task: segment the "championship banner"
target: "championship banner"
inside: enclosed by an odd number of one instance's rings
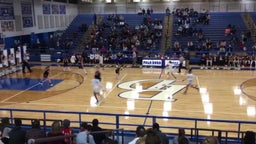
[[[33,27],[33,19],[32,8],[32,4],[28,2],[22,2],[21,5],[22,16],[23,28]]]
[[[0,20],[14,20],[14,11],[13,4],[11,3],[6,3],[0,2]]]
[[[52,4],[52,14],[59,14],[59,6],[56,4]]]
[[[1,21],[1,28],[2,32],[11,31],[9,32],[14,31],[14,21]]]
[[[32,15],[32,4],[29,2],[21,2],[21,9],[22,15]]]
[[[66,6],[64,5],[59,5],[60,10],[60,14],[66,14]]]
[[[33,20],[32,16],[30,17],[22,17],[23,23],[23,28],[33,27]]]
[[[42,5],[43,13],[44,14],[49,14],[47,15],[51,14],[51,9],[50,4],[44,4]]]

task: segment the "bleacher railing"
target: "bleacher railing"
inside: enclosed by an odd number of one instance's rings
[[[245,131],[242,127],[244,126],[248,126],[252,128],[256,126],[256,121],[228,120],[209,119],[195,118],[177,117],[167,116],[169,117],[159,116],[148,115],[128,114],[115,114],[99,112],[100,113],[94,112],[85,112],[65,111],[43,110],[32,110],[18,109],[0,108],[0,111],[5,114],[0,117],[10,117],[12,125],[15,118],[27,119],[29,118],[28,115],[32,117],[39,113],[43,117],[39,117],[43,122],[42,128],[47,131],[51,124],[48,122],[54,121],[51,115],[52,114],[57,116],[60,114],[65,117],[61,119],[72,118],[71,124],[80,124],[81,122],[85,122],[90,121],[92,117],[101,117],[104,119],[100,119],[102,125],[108,126],[112,129],[120,129],[126,127],[128,133],[129,131],[127,127],[132,128],[134,131],[138,125],[143,125],[146,127],[151,127],[153,123],[158,122],[161,120],[165,120],[167,119],[173,122],[178,121],[182,121],[185,123],[191,123],[189,127],[181,127],[183,128],[190,131],[190,136],[194,141],[199,142],[201,136],[207,136],[211,135],[219,137],[220,140],[228,141],[230,139],[237,142],[242,142],[243,135]],[[224,125],[232,125],[232,130],[211,129],[203,128],[199,126],[201,122],[205,123],[210,122],[219,124]],[[148,122],[143,124],[135,123],[132,121],[124,121],[122,120],[128,117],[130,118],[143,119],[148,120]],[[161,125],[162,132],[163,131],[174,129],[176,130],[180,127],[176,127],[168,125]],[[205,135],[201,132],[206,131],[212,133]],[[85,117],[90,117],[90,120],[86,119],[85,121]],[[170,135],[178,133],[167,133]],[[107,121],[107,119],[112,119],[111,121]],[[58,120],[61,118],[58,116]],[[26,113],[26,116],[23,114]]]

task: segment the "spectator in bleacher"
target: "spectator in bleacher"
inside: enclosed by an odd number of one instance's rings
[[[189,144],[190,142],[188,138],[187,138],[185,134],[185,130],[181,128],[179,129],[178,130],[178,135],[174,137],[173,142],[173,144]]]
[[[60,121],[54,121],[51,126],[51,130],[47,133],[47,137],[53,137],[60,136],[64,136],[64,135],[61,131],[61,126]],[[65,143],[65,139],[63,138],[55,140],[54,140],[47,143],[48,144],[61,144]]]
[[[149,8],[147,10],[147,15],[151,15],[151,12]]]
[[[27,142],[32,139],[45,138],[46,136],[46,132],[40,129],[40,121],[36,119],[35,120],[31,120],[31,129],[27,130],[26,135],[26,140]]]
[[[141,138],[146,134],[146,130],[145,130],[144,126],[137,126],[136,131],[136,136],[133,140],[128,143],[129,144],[136,144],[137,140]]]
[[[167,134],[162,133],[160,129],[160,127],[158,123],[154,123],[152,127],[155,134],[160,138],[161,142],[161,144],[169,144],[169,140],[167,136],[165,135]],[[149,136],[153,136],[153,133],[147,133],[147,138]],[[150,139],[149,137],[148,139]],[[147,139],[146,140],[147,142]]]
[[[76,143],[79,144],[96,144],[92,135],[90,134],[89,133],[90,126],[85,122],[84,121],[81,125],[81,128],[79,133],[77,134],[76,139]]]
[[[168,6],[166,9],[166,15],[170,16],[168,15],[170,15],[170,10]]]
[[[208,25],[209,25],[210,20],[211,18],[209,14],[207,14],[206,17],[205,24]]]
[[[203,144],[219,144],[219,141],[217,137],[213,136],[208,136],[200,143]]]
[[[143,9],[139,8],[137,13],[138,15],[142,15],[142,10]]]
[[[62,123],[63,127],[61,128],[61,132],[65,135],[72,135],[73,133],[73,131],[71,127],[70,126],[70,120],[66,119],[63,120],[63,125]],[[65,139],[65,144],[72,144],[72,138],[70,137],[66,138]]]
[[[10,123],[9,118],[5,117],[1,119],[0,130],[0,137],[4,136],[3,135],[3,133],[4,129],[10,127]]]
[[[252,131],[246,131],[245,135],[243,139],[243,144],[255,144],[255,133]]]
[[[14,122],[15,126],[14,127],[9,133],[9,137],[10,139],[9,144],[24,144],[26,141],[26,131],[21,127],[22,125],[22,120],[18,118],[15,118]]]
[[[161,137],[160,133],[156,131],[155,132],[154,128],[152,129],[148,129],[146,133],[145,144],[169,144],[169,141],[167,137],[165,138],[167,138],[164,142],[163,139]],[[162,133],[163,134],[162,132],[161,135]]]
[[[0,140],[1,138],[0,142],[1,144],[1,142],[5,144],[9,144],[9,133],[12,129],[11,130],[9,118],[5,117],[1,119],[0,130]]]
[[[142,15],[145,15],[145,9],[143,7],[142,11]]]
[[[107,136],[103,133],[96,133],[92,134],[92,135],[96,144],[101,144],[102,142],[106,137]],[[92,122],[91,132],[99,132],[104,130],[100,127],[99,128],[99,123],[98,119],[93,119]]]

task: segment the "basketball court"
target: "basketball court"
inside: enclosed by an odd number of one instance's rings
[[[196,77],[195,83],[200,87],[200,91],[190,87],[186,95],[183,94],[186,83],[186,73],[184,69],[181,73],[175,72],[177,79],[169,78],[161,69],[151,68],[124,68],[121,72],[121,77],[117,79],[115,73],[115,67],[101,69],[102,77],[102,82],[106,88],[103,92],[104,97],[97,106],[93,96],[91,80],[94,78],[95,67],[85,67],[87,74],[82,70],[77,67],[71,67],[71,71],[63,71],[63,67],[57,66],[51,66],[51,76],[54,86],[50,86],[46,80],[43,85],[39,84],[44,69],[46,65],[32,67],[33,72],[24,74],[21,71],[1,77],[0,100],[0,108],[7,108],[37,110],[52,110],[82,112],[94,112],[126,114],[150,115],[208,119],[233,120],[256,121],[255,99],[256,95],[256,71],[246,70],[247,71],[237,70],[208,70],[196,69],[192,71]],[[198,127],[231,130],[237,130],[237,124],[223,124],[207,122],[201,122]],[[186,121],[159,120],[160,125],[176,126],[183,127],[193,127],[194,123],[184,122]],[[127,118],[123,120],[133,124],[149,124],[153,121],[148,121],[144,118]],[[54,119],[63,119],[67,118],[71,120],[78,119],[76,115],[54,115],[48,116]],[[37,118],[42,116],[35,114],[33,115],[26,113],[18,114],[15,117]],[[256,129],[251,125],[244,125],[241,130]],[[113,121],[113,119],[97,116],[100,121]],[[7,112],[0,112],[2,116],[8,116]],[[94,117],[86,117],[87,121],[91,121]]]

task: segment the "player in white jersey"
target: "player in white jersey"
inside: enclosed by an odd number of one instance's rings
[[[92,78],[93,92],[94,96],[96,100],[96,104],[98,104],[99,100],[98,101],[98,96],[102,97],[103,96],[99,93],[103,90],[104,90],[104,88],[100,80],[96,74],[93,80]]]
[[[174,78],[175,80],[176,78],[176,77],[173,72],[174,72],[174,65],[172,61],[169,61],[169,64],[167,64],[168,70],[167,74],[169,79],[171,74]]]
[[[184,94],[186,94],[189,87],[195,88],[195,89],[199,90],[198,86],[195,84],[193,84],[193,82],[195,78],[194,74],[192,73],[192,69],[189,69],[189,70],[186,76],[187,80],[187,84],[185,89]]]

